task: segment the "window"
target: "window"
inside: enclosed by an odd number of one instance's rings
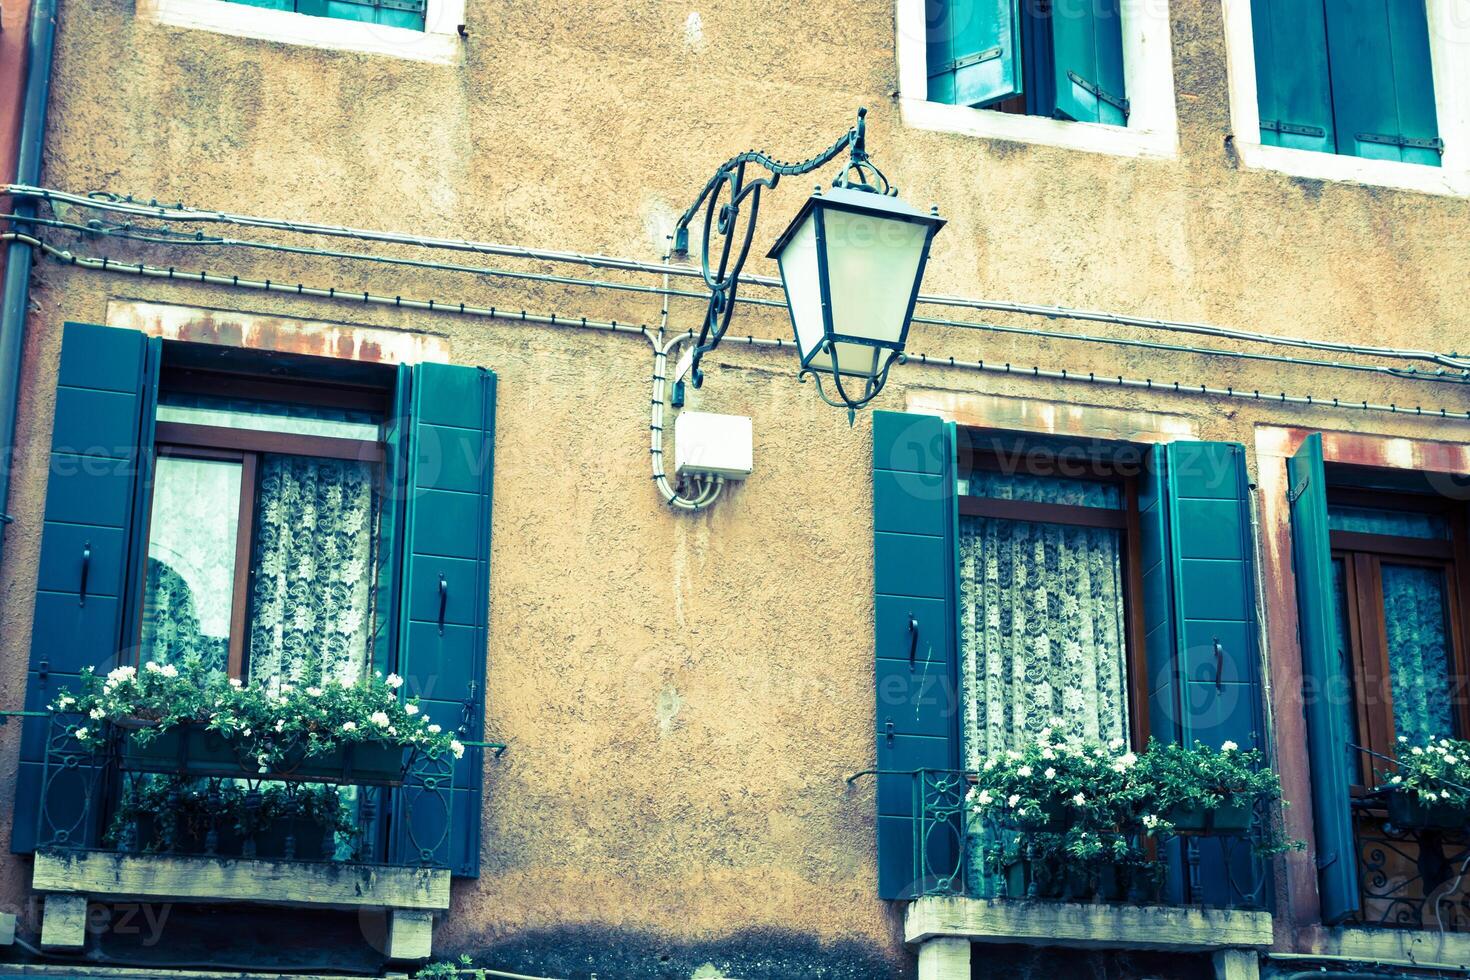
[[[905,123],[916,128],[1128,156],[1175,157],[1179,148],[1168,0],[895,0],[900,109]]]
[[[166,367],[156,414],[156,446],[140,630],[140,659],[173,664],[191,656],[234,677],[308,684],[356,681],[368,670],[376,611],[373,607],[382,452],[380,431],[389,391],[318,384],[298,387],[200,371],[169,371]]]
[[[425,25],[426,0],[227,0],[231,2],[274,10],[289,11],[314,16],[327,17],[423,31]]]
[[[1106,742],[1131,738],[1130,707],[1141,709],[1144,700],[1133,694],[1129,652],[1139,641],[1130,612],[1137,612],[1137,488],[1134,479],[1119,474],[1110,459],[1052,454],[1043,448],[1024,455],[975,452],[959,486],[959,576],[961,688],[966,714],[962,723],[967,767],[997,752],[1019,747],[1060,718],[1066,730]]]
[[[1437,166],[1444,146],[1438,131],[1425,0],[1251,0],[1262,144]]]
[[[1328,519],[1343,675],[1353,696],[1345,725],[1354,743],[1386,757],[1396,756],[1399,736],[1417,746],[1442,737],[1456,737],[1465,732],[1465,703],[1458,679],[1465,676],[1461,620],[1462,584],[1456,556],[1463,547],[1463,521],[1443,506],[1443,499],[1334,488],[1328,493]],[[1363,786],[1372,786],[1385,764],[1365,754],[1358,767]]]
[[[464,55],[460,29],[464,22],[465,0],[136,0],[137,16],[161,24],[309,47],[362,52],[443,64],[458,64]]]
[[[1130,109],[1125,90],[1121,21],[1117,0],[942,0],[932,5],[927,54],[928,97],[931,101],[1025,114],[1125,126]]]

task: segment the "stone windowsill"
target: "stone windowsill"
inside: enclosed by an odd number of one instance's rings
[[[1224,949],[1266,949],[1273,941],[1272,918],[1269,912],[1162,906],[1136,906],[946,897],[927,897],[911,902],[905,913],[905,942],[915,944],[940,937],[961,938],[976,942],[1010,943],[1096,949],[1121,949],[1202,952]]]

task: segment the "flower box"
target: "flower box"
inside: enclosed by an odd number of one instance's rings
[[[141,739],[135,730],[126,732],[123,750],[124,759],[130,768],[149,771],[236,776],[262,775],[246,749],[217,732],[196,724],[179,726],[156,734],[147,740]],[[410,750],[400,746],[376,742],[350,743],[322,755],[299,755],[286,765],[271,768],[268,775],[274,779],[384,784],[402,783]]]
[[[1176,833],[1187,835],[1221,834],[1226,835],[1247,833],[1253,821],[1253,802],[1247,798],[1229,797],[1216,807],[1197,806],[1173,809],[1163,816],[1173,826]]]
[[[1424,802],[1416,791],[1392,790],[1386,793],[1386,805],[1389,823],[1400,829],[1411,830],[1461,830],[1470,825],[1470,809],[1463,805],[1447,801]]]

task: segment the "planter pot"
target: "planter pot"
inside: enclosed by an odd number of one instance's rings
[[[307,756],[263,775],[240,747],[219,733],[197,725],[185,725],[162,732],[145,741],[141,740],[136,729],[126,731],[123,743],[123,756],[130,769],[155,772],[179,772],[191,774],[254,777],[265,775],[276,779],[397,785],[402,782],[411,750],[376,742],[355,743],[325,754]]]
[[[1192,834],[1243,834],[1249,830],[1253,820],[1253,809],[1251,800],[1230,798],[1219,806],[1211,808],[1202,807],[1176,808],[1165,814],[1165,818],[1174,826],[1176,833],[1187,835]]]
[[[196,726],[184,726],[159,733],[144,741],[135,730],[128,732],[124,741],[123,756],[132,768],[152,771],[232,774],[241,770],[241,761],[233,746],[221,734]]]
[[[286,769],[286,774],[298,779],[320,778],[340,781],[395,784],[401,782],[408,764],[410,750],[373,741],[349,745],[327,754],[303,757],[299,763]]]
[[[1470,824],[1470,811],[1465,806],[1441,801],[1429,804],[1421,800],[1417,793],[1410,791],[1390,791],[1386,796],[1389,823],[1401,829],[1416,830],[1460,830]]]

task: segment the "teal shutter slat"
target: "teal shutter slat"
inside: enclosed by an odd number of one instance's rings
[[[1433,143],[1437,139],[1425,9],[1423,0],[1325,0],[1332,93],[1338,152],[1369,158],[1439,164],[1439,153],[1429,146],[1404,145],[1409,140]]]
[[[1054,5],[1051,17],[1056,113],[1061,118],[1123,126],[1127,123],[1128,106],[1123,67],[1121,23],[1118,0],[1089,0],[1083,4],[1061,3]]]
[[[1150,448],[1139,490],[1140,528],[1140,553],[1144,640],[1147,661],[1150,735],[1164,742],[1180,742],[1179,680],[1175,624],[1166,461],[1163,446]]]
[[[377,572],[374,599],[375,610],[373,652],[375,669],[386,672],[398,662],[397,651],[399,630],[397,617],[403,564],[404,535],[402,531],[406,517],[409,431],[411,415],[412,369],[407,365],[400,364],[397,369],[391,413],[383,428],[384,459],[378,537]]]
[[[1336,151],[1325,14],[1321,0],[1252,0],[1251,6],[1262,144],[1328,152]]]
[[[955,486],[955,427],[935,417],[891,412],[873,413],[873,457],[875,584],[875,658],[879,895],[888,900],[915,896],[923,870],[916,866],[916,846],[926,845],[932,870],[950,868],[957,859],[951,835],[940,832],[924,843],[914,840],[914,769],[955,769],[959,763],[956,635],[958,618],[956,567],[957,553],[957,500]]]
[[[458,730],[463,741],[483,741],[496,376],[488,370],[426,363],[413,369],[406,503],[404,509],[403,572],[399,598],[398,672],[405,680],[405,693],[420,696],[425,714],[447,730]],[[411,786],[400,805],[398,845],[401,856],[429,855],[448,864],[456,876],[478,877],[483,750],[471,747],[455,767],[449,833],[445,834],[443,807],[413,804]]]
[[[951,104],[983,107],[1016,95],[1022,91],[1018,64],[1019,0],[939,0],[927,24],[928,100]]]
[[[28,710],[41,710],[86,667],[109,669],[116,664],[119,649],[132,644],[124,639],[124,624],[135,620],[123,611],[137,605],[128,572],[139,544],[138,516],[144,506],[138,474],[146,471],[151,448],[151,410],[156,394],[158,343],[135,331],[67,322],[63,332],[25,704]],[[27,719],[24,725],[12,837],[12,851],[25,854],[34,850],[46,736],[45,719]],[[83,564],[86,568],[86,590],[82,591]]]
[[[1355,847],[1349,803],[1349,789],[1354,761],[1350,754],[1347,714],[1352,705],[1335,704],[1326,692],[1349,690],[1339,657],[1335,590],[1328,523],[1321,435],[1312,434],[1288,463],[1293,562],[1298,598],[1299,635],[1303,661],[1303,707],[1307,729],[1316,853],[1323,922],[1338,924],[1359,911]]]

